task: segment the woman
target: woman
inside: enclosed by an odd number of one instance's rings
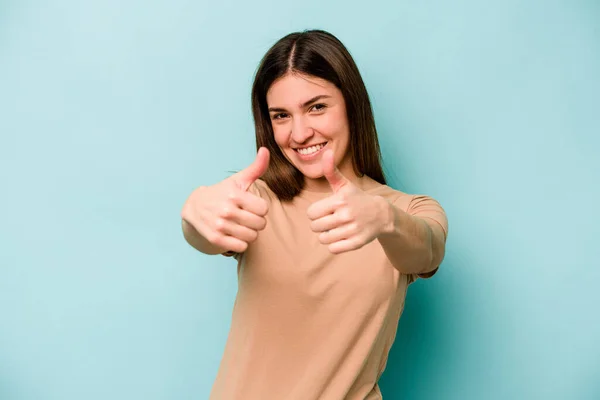
[[[387,186],[380,162],[380,149],[368,94],[357,67],[343,44],[328,32],[315,30],[287,35],[276,43],[265,55],[257,71],[252,91],[252,102],[258,154],[252,165],[215,185],[195,189],[182,209],[183,229],[186,240],[202,253],[235,256],[238,261],[238,289],[228,341],[210,399],[278,399],[292,400],[333,399],[382,399],[378,383],[395,336],[408,285],[417,278],[433,276],[444,256],[447,222],[443,208],[430,197],[405,194]]]

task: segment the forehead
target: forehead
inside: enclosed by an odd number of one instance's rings
[[[269,106],[297,106],[309,99],[318,95],[327,95],[332,96],[341,95],[337,87],[330,82],[317,77],[295,73],[288,73],[274,82],[268,90],[266,98]]]

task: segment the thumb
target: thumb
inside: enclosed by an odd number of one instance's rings
[[[335,193],[338,191],[348,183],[348,181],[342,174],[335,165],[334,158],[334,154],[333,150],[327,150],[322,157],[322,163],[323,171],[324,175]]]
[[[261,147],[258,151],[257,155],[254,162],[249,166],[235,175],[235,181],[243,191],[247,191],[250,186],[259,178],[265,173],[268,168],[269,164],[270,154],[267,148]]]

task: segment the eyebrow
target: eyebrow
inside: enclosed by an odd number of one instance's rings
[[[331,98],[333,96],[327,95],[318,95],[303,103],[300,107],[305,108],[307,107],[313,103],[319,100],[327,98]],[[274,107],[270,107],[268,112],[285,112],[288,111],[282,108]]]

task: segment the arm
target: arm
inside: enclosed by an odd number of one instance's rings
[[[444,212],[440,205],[434,200],[425,196],[415,196],[407,213],[380,197],[380,203],[383,210],[384,221],[384,228],[378,239],[390,261],[399,271],[405,274],[418,274],[424,277],[433,275],[444,258],[445,250],[447,220]]]

